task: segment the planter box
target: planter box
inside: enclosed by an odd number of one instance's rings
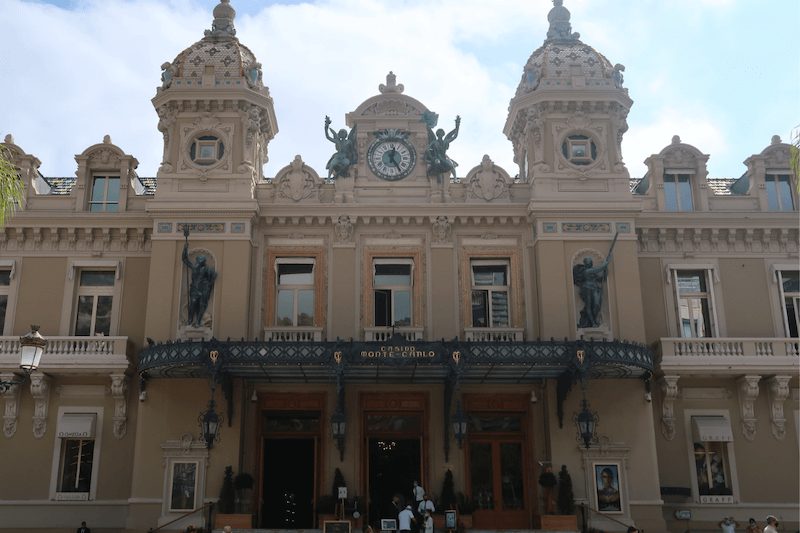
[[[539,529],[554,531],[578,531],[577,520],[577,515],[541,515],[539,518]]]
[[[227,514],[217,513],[214,520],[215,528],[221,529],[225,526],[231,526],[232,528],[245,529],[252,528],[252,514]]]

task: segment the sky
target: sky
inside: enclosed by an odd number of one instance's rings
[[[270,143],[265,176],[274,176],[298,154],[322,176],[333,147],[323,136],[323,118],[329,114],[336,129],[345,126],[345,114],[376,93],[391,69],[408,94],[439,114],[439,126],[451,129],[457,114],[462,117],[460,133],[447,154],[460,163],[458,175],[464,175],[487,154],[513,176],[517,173],[510,141],[502,134],[508,107],[529,56],[545,39],[550,0],[326,0],[310,1],[235,0],[237,37],[256,54],[274,102],[280,132]],[[708,169],[711,177],[739,177],[746,169],[742,161],[767,147],[775,133],[788,142],[800,123],[800,64],[796,41],[800,11],[800,0],[563,0],[572,15],[572,29],[613,63],[625,64],[625,85],[634,101],[621,151],[632,178],[645,173],[644,159],[668,146],[674,134],[709,156]],[[139,176],[155,176],[162,152],[162,136],[157,130],[157,116],[150,101],[160,83],[161,65],[201,38],[210,27],[215,0],[0,0],[0,19],[5,21],[0,67],[4,79],[0,109],[0,135],[12,134],[16,144],[42,161],[40,171],[46,176],[73,176],[77,167],[74,157],[109,134],[116,145],[139,160]]]

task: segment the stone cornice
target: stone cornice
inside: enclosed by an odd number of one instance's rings
[[[95,255],[137,253],[149,251],[152,232],[152,223],[149,219],[139,220],[132,224],[99,224],[85,219],[67,219],[65,224],[60,224],[58,219],[47,225],[41,224],[38,220],[36,225],[22,226],[16,218],[14,224],[0,228],[0,252],[39,252],[43,251],[54,252],[85,252]],[[146,222],[146,226],[140,224]]]
[[[754,224],[742,226],[742,220],[726,225],[721,224],[712,227],[684,223],[671,226],[643,227],[642,222],[646,222],[640,219],[636,232],[638,238],[640,255],[670,255],[679,254],[701,256],[706,255],[710,256],[751,254],[772,255],[796,254],[798,250],[798,240],[800,236],[795,219],[791,224],[772,224],[761,226]]]

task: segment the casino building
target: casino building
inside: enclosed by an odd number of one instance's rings
[[[356,530],[393,517],[392,497],[410,498],[413,481],[421,483],[441,508],[455,503],[463,526],[479,530],[549,529],[539,480],[544,465],[566,466],[572,480],[578,526],[621,532],[632,523],[649,532],[710,528],[729,514],[741,522],[774,514],[788,531],[798,526],[799,352],[798,202],[789,146],[777,137],[745,160],[746,170],[739,179],[708,179],[705,153],[675,136],[667,147],[655,146],[644,178],[632,181],[622,159],[621,144],[632,102],[617,66],[572,32],[569,11],[555,0],[543,44],[526,62],[504,126],[518,166],[505,170],[481,153],[450,174],[442,149],[459,131],[436,137],[436,115],[390,72],[375,94],[345,116],[343,133],[325,132],[337,145],[328,169],[312,169],[299,155],[271,178],[261,174],[280,117],[254,54],[235,35],[233,6],[222,0],[204,37],[165,64],[153,101],[164,143],[163,160],[155,179],[137,176],[137,159],[107,138],[77,154],[75,178],[45,177],[38,159],[7,136],[4,143],[25,185],[25,199],[0,232],[0,352],[3,416],[0,530],[67,532],[84,520],[97,532],[129,532],[202,526],[222,491],[226,466],[231,466],[237,487],[234,511],[255,528],[314,529],[337,510],[331,487],[347,486],[344,514]],[[20,340],[34,323],[48,341],[38,369],[27,374],[19,369]],[[455,117],[441,117],[446,131]],[[443,487],[452,474],[452,495]]]

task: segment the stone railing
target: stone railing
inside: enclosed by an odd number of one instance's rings
[[[322,327],[271,327],[264,329],[264,340],[271,342],[317,342],[322,341]]]
[[[368,327],[364,329],[364,341],[368,342],[371,341],[384,342],[389,340],[393,334],[398,334],[408,341],[415,341],[422,340],[424,328],[408,327],[397,327],[393,328],[389,327]]]
[[[465,340],[477,342],[521,342],[523,339],[523,328],[465,328],[464,332],[465,336]]]
[[[673,369],[677,370],[694,368],[733,373],[745,371],[767,370],[787,371],[800,369],[800,339],[792,338],[722,338],[661,338],[659,344],[662,369]]]
[[[77,336],[52,337],[47,336],[47,345],[41,359],[40,370],[48,372],[69,373],[75,373],[89,371],[108,371],[123,370],[128,367],[127,351],[128,347],[128,337],[118,336],[97,337]],[[19,367],[20,348],[19,337],[0,337],[0,369],[15,369]]]

